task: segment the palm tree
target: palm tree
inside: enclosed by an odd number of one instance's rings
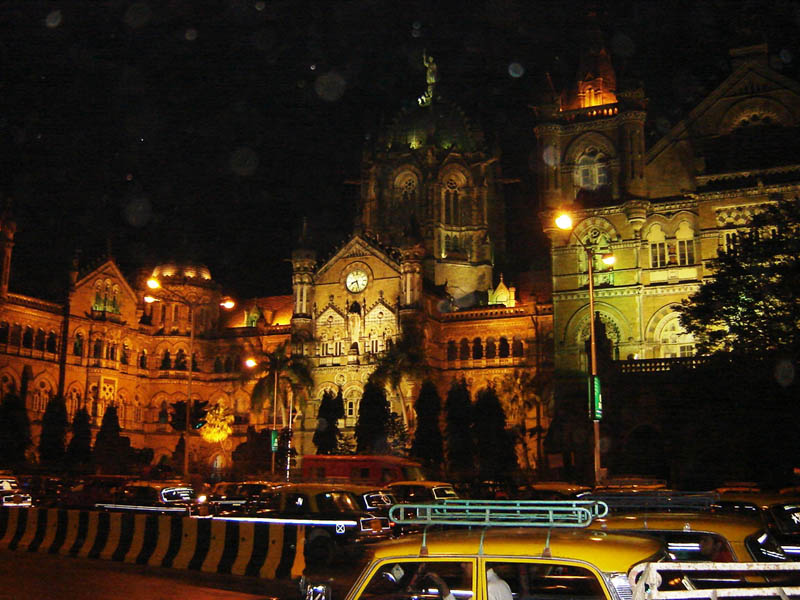
[[[384,386],[388,384],[393,391],[397,392],[400,397],[402,409],[403,424],[409,428],[409,415],[410,411],[403,393],[401,385],[405,378],[418,381],[424,379],[430,370],[426,362],[423,339],[419,331],[414,328],[408,328],[396,343],[389,346],[383,353],[378,356],[376,370],[370,375],[370,380],[376,384]]]
[[[246,379],[258,378],[251,392],[251,407],[256,410],[263,408],[265,401],[269,400],[272,406],[273,412],[280,408],[283,428],[288,426],[287,413],[286,386],[300,386],[307,389],[313,387],[312,366],[310,359],[304,355],[290,353],[289,342],[283,342],[270,352],[265,352],[260,360],[245,375]],[[280,391],[284,392],[279,396]]]

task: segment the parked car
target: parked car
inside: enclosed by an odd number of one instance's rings
[[[393,493],[399,502],[404,503],[411,503],[437,501],[449,499],[457,499],[459,496],[452,484],[439,481],[398,481],[387,485],[387,489]]]
[[[19,475],[18,479],[21,490],[30,495],[34,506],[41,507],[52,507],[57,506],[61,503],[62,495],[68,488],[68,483],[63,479],[59,477],[40,475]]]
[[[198,498],[190,485],[179,482],[162,482],[136,481],[124,485],[119,491],[115,499],[111,502],[102,502],[95,505],[102,510],[166,514],[178,516],[208,516],[208,506],[204,498]]]
[[[273,482],[259,481],[244,481],[242,482],[221,482],[215,485],[208,497],[209,510],[211,514],[217,515],[234,514],[258,514],[263,511],[271,508],[274,494],[277,484]]]
[[[329,563],[337,553],[352,556],[359,554],[365,544],[388,539],[392,532],[388,517],[374,514],[363,509],[358,496],[358,490],[346,484],[306,483],[287,483],[275,488],[270,508],[259,511],[260,518],[268,522],[282,522],[306,525],[305,544],[305,557],[308,565],[323,565]]]
[[[98,503],[110,503],[115,500],[121,488],[133,480],[132,476],[122,475],[89,475],[82,478],[61,492],[60,505],[66,508],[81,509],[94,509]]]
[[[30,494],[24,492],[20,487],[19,481],[16,476],[9,474],[0,474],[0,503],[4,508],[9,507],[28,507],[32,506],[32,499]]]

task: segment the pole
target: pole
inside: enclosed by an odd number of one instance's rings
[[[278,376],[277,369],[273,363],[274,386],[273,401],[273,422],[272,431],[275,432],[277,427],[277,408]],[[271,473],[274,479],[275,471],[275,460],[276,450],[271,448],[272,451],[271,456]],[[275,433],[271,434],[275,436]]]
[[[584,246],[587,255],[588,267],[588,286],[590,329],[590,390],[593,390],[597,373],[596,344],[595,326],[593,266],[594,253],[591,248]],[[599,421],[593,417],[593,462],[594,482],[596,486],[600,483],[600,440]]]
[[[288,431],[287,445],[286,468],[286,481],[289,482],[290,478],[291,449],[292,441],[292,424],[293,402],[293,392],[290,398],[289,410]]]
[[[189,472],[189,440],[190,422],[193,402],[192,397],[193,356],[194,334],[195,329],[194,318],[194,305],[190,303],[186,303],[188,308],[188,315],[190,323],[189,352],[188,363],[189,368],[187,382],[187,391],[188,397],[186,405],[185,439],[184,450],[183,473],[188,482]]]

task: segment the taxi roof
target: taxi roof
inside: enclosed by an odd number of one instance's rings
[[[611,515],[593,520],[592,527],[607,530],[640,530],[702,532],[717,533],[733,543],[741,543],[749,536],[763,529],[762,519],[756,514],[740,514],[701,512],[636,512]]]
[[[626,572],[632,565],[651,558],[663,550],[662,543],[654,539],[588,529],[547,528],[540,529],[520,528],[481,528],[427,532],[426,536],[427,558],[450,557],[493,556],[511,558],[551,558],[543,553],[549,543],[550,556],[554,558],[583,561],[593,564],[605,572]],[[373,558],[411,558],[420,556],[423,538],[421,534],[414,534],[376,545],[373,554]]]

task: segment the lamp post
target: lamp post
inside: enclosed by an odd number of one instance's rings
[[[588,290],[590,333],[590,370],[589,391],[593,396],[597,383],[597,366],[594,297],[594,272],[593,265],[595,253],[593,248],[585,244],[574,232],[572,218],[567,213],[561,213],[555,220],[556,226],[562,230],[570,231],[586,253],[588,268]],[[601,467],[600,454],[600,420],[596,410],[592,410],[591,415],[593,426],[593,469],[595,485],[599,484]],[[615,261],[614,254],[604,254],[600,256],[604,264],[613,265]],[[590,395],[590,402],[595,399]]]
[[[189,471],[189,438],[190,424],[193,405],[192,392],[192,385],[194,362],[195,319],[194,312],[197,307],[210,306],[216,303],[202,299],[194,299],[172,290],[163,289],[158,279],[152,278],[147,281],[147,286],[152,290],[159,290],[159,296],[148,295],[144,297],[145,302],[150,303],[162,301],[176,302],[188,307],[189,331],[187,393],[183,466],[183,476],[188,479]],[[228,310],[235,306],[235,302],[226,297],[219,305]]]

